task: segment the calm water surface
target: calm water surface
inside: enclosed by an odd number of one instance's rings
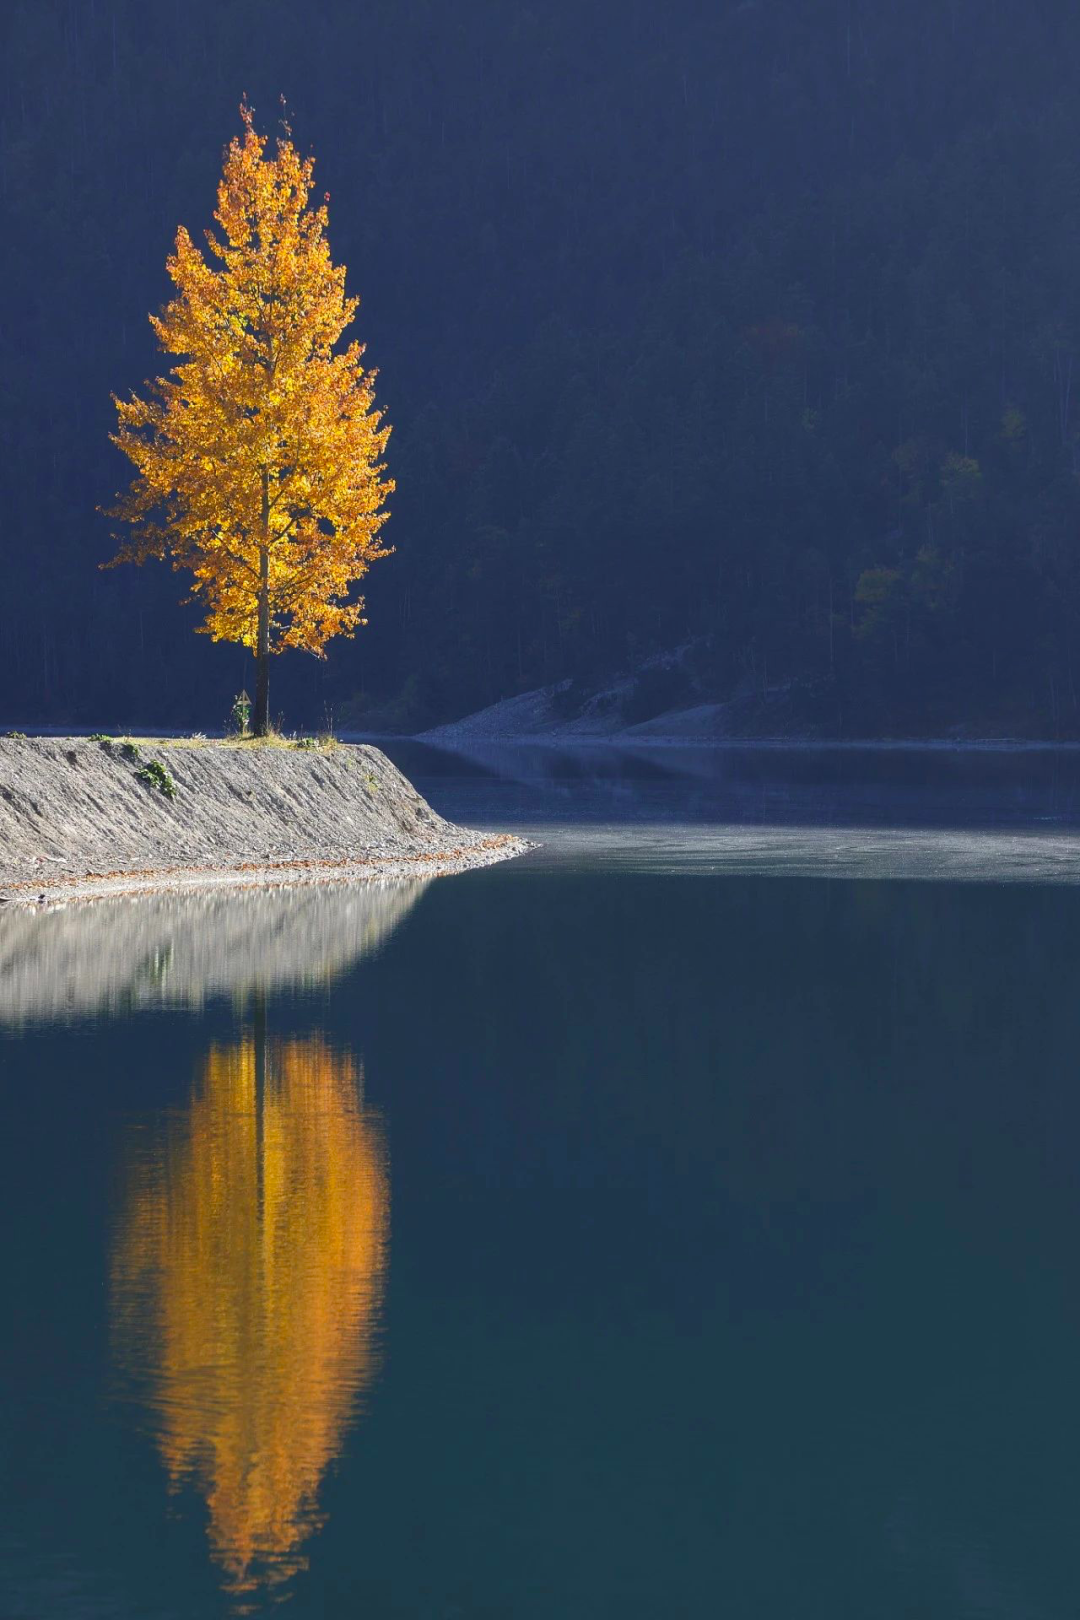
[[[593,755],[522,749],[454,758],[409,744],[397,753],[447,813],[536,830],[545,848],[509,865],[429,884],[151,900],[0,919],[0,1175],[4,1280],[0,1614],[13,1620],[173,1619],[273,1612],[380,1620],[752,1620],[1075,1616],[1080,1598],[1073,1548],[1080,1515],[1080,784],[1068,756]]]

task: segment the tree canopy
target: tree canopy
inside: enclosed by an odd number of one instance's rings
[[[345,294],[345,271],[329,259],[327,206],[309,207],[314,160],[301,158],[290,138],[281,138],[272,157],[245,103],[244,138],[228,145],[215,213],[219,233],[206,231],[210,263],[181,226],[167,268],[178,293],[151,322],[161,349],[178,359],[168,378],[157,378],[149,398],[116,399],[120,427],[113,440],[137,468],[132,487],[112,512],[135,527],[116,562],[168,558],[193,575],[193,594],[207,610],[203,629],[216,640],[236,642],[254,652],[257,666],[255,735],[267,731],[267,658],[288,646],[321,655],[328,640],[362,623],[363,601],[349,594],[374,559],[388,555],[377,539],[393,484],[382,477],[388,431],[374,407],[374,374],[362,370],[363,347],[355,341],[340,353],[334,349],[360,304]]]

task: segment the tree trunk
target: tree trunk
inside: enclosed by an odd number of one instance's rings
[[[269,477],[264,471],[262,481],[262,541],[259,559],[260,573],[257,610],[256,673],[256,689],[253,722],[253,736],[260,738],[267,737],[269,730],[268,689],[269,671],[268,533],[269,525]]]
[[[256,689],[252,730],[255,737],[267,737],[269,730],[268,694],[269,660],[268,638],[269,626],[267,579],[267,557],[264,550],[261,557],[261,577],[259,594],[257,640],[255,655],[256,661]]]

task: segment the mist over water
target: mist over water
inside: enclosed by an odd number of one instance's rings
[[[907,878],[944,881],[1073,883],[1080,877],[1080,752],[1048,749],[887,750],[760,746],[702,749],[478,744],[463,754],[405,741],[386,745],[402,768],[417,774],[433,803],[455,819],[513,825],[544,845],[528,867],[575,864],[640,873],[800,875],[840,879]]]
[[[417,752],[398,757],[445,814],[534,832],[544,847],[516,862],[426,885],[116,903],[0,922],[0,1181],[6,1200],[1,1271],[13,1327],[2,1343],[5,1615],[198,1617],[275,1611],[302,1616],[739,1616],[1063,1616],[1073,1611],[1079,1332],[1072,1295],[1078,1192],[1080,911],[1070,764],[1047,759],[875,762],[731,758],[689,761],[503,752],[498,762]]]

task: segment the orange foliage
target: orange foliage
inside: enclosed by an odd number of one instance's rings
[[[206,1498],[210,1546],[229,1590],[238,1596],[281,1583],[306,1565],[301,1543],[321,1524],[317,1496],[323,1473],[341,1449],[351,1411],[376,1370],[375,1340],[388,1236],[388,1185],[381,1137],[360,1109],[354,1064],[316,1038],[271,1047],[262,1081],[255,1042],[211,1050],[190,1109],[171,1125],[165,1145],[135,1163],[113,1255],[114,1331],[121,1370],[148,1411],[172,1489],[192,1482]]]
[[[134,526],[114,562],[166,558],[194,575],[194,595],[207,608],[203,629],[215,639],[239,642],[264,656],[290,646],[321,655],[329,638],[362,624],[363,602],[348,597],[373,560],[389,553],[378,541],[392,487],[381,460],[390,431],[374,406],[374,371],[364,372],[359,342],[334,352],[359,303],[345,294],[345,268],[330,262],[326,206],[309,207],[314,159],[302,159],[289,138],[279,139],[271,156],[246,104],[241,109],[246,131],[227,148],[215,215],[220,231],[206,233],[209,261],[181,227],[167,267],[178,293],[151,322],[163,351],[178,358],[168,377],[155,380],[148,398],[115,399],[120,421],[114,441],[137,468],[134,482],[111,513]]]

